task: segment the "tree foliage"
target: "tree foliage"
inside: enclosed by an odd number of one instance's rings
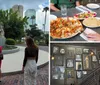
[[[11,8],[10,10],[0,10],[0,23],[1,21],[4,29],[6,39],[7,38],[20,39],[24,34],[24,27],[27,23],[28,25],[27,20],[28,18],[25,16],[24,18],[20,17],[19,18],[17,12],[13,12]]]
[[[26,32],[27,36],[31,36],[33,38],[42,38],[43,33],[39,28],[38,30],[37,24],[33,24],[35,25],[30,25],[31,29],[27,29]]]

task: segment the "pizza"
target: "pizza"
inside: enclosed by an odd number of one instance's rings
[[[74,15],[74,18],[76,18],[80,20],[82,20],[86,18],[93,17],[95,17],[97,15],[96,12],[91,12],[87,11],[89,12],[82,12]]]
[[[74,36],[82,31],[83,31],[83,27],[80,21],[71,17],[67,18],[69,17],[65,18],[57,18],[56,20],[52,20],[50,23],[50,35],[52,38],[61,39],[66,38],[70,38],[70,37]]]

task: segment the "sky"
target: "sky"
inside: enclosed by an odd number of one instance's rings
[[[47,1],[48,0],[0,0],[0,9],[5,9],[3,10],[11,8],[12,6],[16,4],[21,5],[25,6],[24,7],[24,11],[28,9],[32,9],[32,8],[36,10],[39,9],[38,5],[39,5]]]

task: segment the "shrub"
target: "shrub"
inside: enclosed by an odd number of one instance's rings
[[[6,39],[6,44],[9,45],[15,45],[15,41],[16,40],[9,38]]]

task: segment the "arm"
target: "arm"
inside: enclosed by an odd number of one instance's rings
[[[76,1],[76,6],[79,6],[80,4],[81,3],[77,0]]]
[[[88,40],[93,41],[100,41],[100,34],[96,33],[94,34],[90,33],[86,35],[88,38]]]
[[[38,61],[38,56],[39,50],[37,48],[36,57],[36,64]]]
[[[59,9],[55,7],[53,3],[50,4],[50,9],[54,11],[61,11]]]
[[[25,52],[23,64],[23,67],[25,67],[27,60],[27,49],[25,47]]]

